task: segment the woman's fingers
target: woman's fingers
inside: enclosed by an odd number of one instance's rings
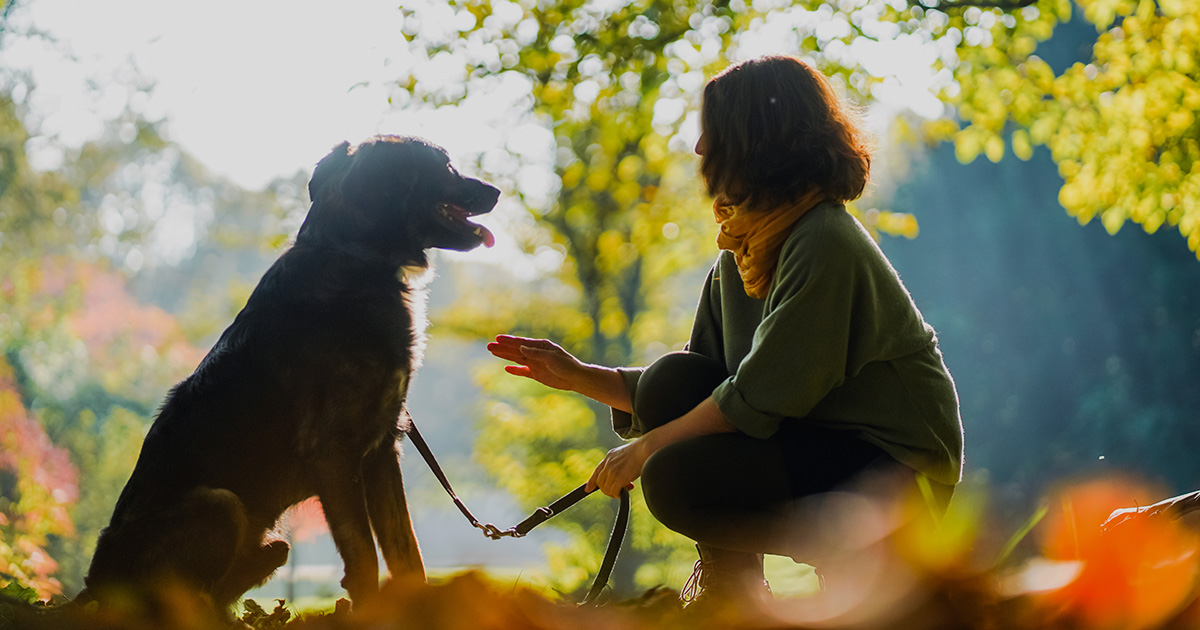
[[[497,337],[497,341],[489,343],[486,345],[487,350],[497,357],[508,360],[517,360],[523,357],[521,350],[522,344],[514,338],[507,338]]]
[[[494,342],[488,344],[488,347],[495,346],[517,350],[523,346],[529,346],[543,348],[549,348],[558,347],[552,342],[545,339],[538,339],[519,337],[508,335],[497,335]]]
[[[602,493],[610,497],[617,498],[622,489],[630,490],[634,488],[633,480],[640,476],[641,463],[629,448],[635,443],[630,443],[609,451],[595,469],[585,486],[586,490],[590,491],[594,488],[598,488]]]
[[[591,492],[599,487],[599,477],[607,461],[607,457],[601,461],[594,470],[589,479],[585,485],[585,492]]]
[[[510,341],[504,342],[494,342],[487,344],[486,348],[493,356],[505,360],[524,364],[528,362],[529,357],[524,353],[530,346]]]
[[[491,342],[486,345],[488,351],[499,358],[512,361],[519,362],[534,353],[562,353],[562,349],[552,342],[542,339],[532,339],[502,335],[498,335],[495,342]]]
[[[614,491],[611,471],[603,471],[598,480],[597,485],[600,491],[607,496],[614,498],[618,497],[618,492]]]
[[[579,370],[574,369],[580,364],[574,357],[553,342],[543,339],[532,339],[507,335],[498,335],[495,341],[487,344],[487,348],[494,356],[518,364],[517,366],[505,366],[508,373],[529,378],[555,389],[575,391],[578,384]]]
[[[537,341],[533,338],[528,338],[512,335],[500,334],[495,337],[496,343],[508,344],[513,343],[518,344],[528,342]]]
[[[524,358],[547,362],[556,361],[562,358],[560,352],[552,349],[545,349],[532,346],[522,346],[519,350],[521,354]]]
[[[605,495],[616,499],[622,489],[631,490],[635,487],[633,481],[627,477],[632,474],[633,479],[640,475],[640,470],[636,471],[626,470],[628,462],[624,460],[629,453],[624,452],[624,447],[619,447],[609,451],[596,467],[585,485],[585,491],[590,492],[595,489],[599,489]]]
[[[610,455],[606,455],[606,457],[598,464],[591,477],[585,486],[585,490],[598,489],[605,495],[615,498],[618,494],[612,486],[613,468],[610,464]]]

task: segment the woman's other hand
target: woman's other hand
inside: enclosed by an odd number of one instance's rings
[[[643,466],[649,457],[659,450],[677,442],[705,435],[734,432],[739,430],[727,420],[710,396],[682,416],[648,432],[636,439],[609,451],[595,469],[587,484],[587,490],[598,488],[609,497],[616,497],[622,488],[632,489],[632,482],[641,476]]]
[[[597,488],[605,495],[616,498],[621,489],[631,490],[634,486],[633,481],[640,477],[643,466],[651,453],[647,447],[647,443],[642,437],[628,443],[610,450],[596,468],[587,483],[585,490],[589,492]]]

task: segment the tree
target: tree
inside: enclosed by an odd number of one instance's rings
[[[1005,156],[1007,143],[1018,160],[1029,160],[1034,146],[1047,146],[1064,180],[1057,199],[1082,225],[1097,217],[1111,235],[1129,220],[1152,234],[1164,225],[1175,226],[1200,258],[1200,125],[1195,114],[1200,108],[1200,23],[1196,16],[1200,4],[1194,0],[1076,0],[1045,0],[1011,13],[984,9],[967,9],[960,20],[947,22],[942,33],[960,32],[957,59],[947,65],[957,81],[943,95],[955,108],[964,125],[952,135],[960,161],[969,162],[982,153],[994,162]],[[1057,69],[1037,54],[1039,45],[1050,38],[1058,25],[1070,19],[1073,11],[1080,11],[1099,34],[1089,58]]]

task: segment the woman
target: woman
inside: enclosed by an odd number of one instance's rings
[[[934,336],[881,250],[842,204],[860,196],[868,179],[870,156],[851,109],[841,102],[824,76],[796,58],[772,56],[733,65],[707,84],[703,96],[701,135],[695,148],[708,192],[713,198],[721,252],[703,288],[687,352],[667,354],[649,367],[615,369],[582,363],[550,341],[501,336],[487,348],[496,356],[516,363],[505,370],[559,389],[578,392],[612,407],[615,432],[633,440],[608,452],[587,483],[612,497],[640,476],[648,508],[666,526],[697,541],[704,598],[742,598],[765,595],[761,554],[778,553],[805,561],[804,524],[789,507],[801,499],[843,487],[871,474],[913,480],[922,475],[947,499],[962,473],[962,432],[956,393]]]

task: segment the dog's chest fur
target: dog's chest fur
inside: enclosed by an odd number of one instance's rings
[[[361,268],[352,263],[338,275],[345,284],[311,305],[314,316],[311,329],[299,342],[310,343],[321,336],[329,357],[312,357],[326,367],[328,380],[317,379],[317,388],[310,399],[314,413],[303,413],[297,434],[302,452],[319,451],[336,442],[355,449],[371,450],[385,440],[395,441],[399,436],[398,422],[406,399],[412,375],[418,365],[424,337],[424,293],[410,287],[403,272],[367,265]]]

